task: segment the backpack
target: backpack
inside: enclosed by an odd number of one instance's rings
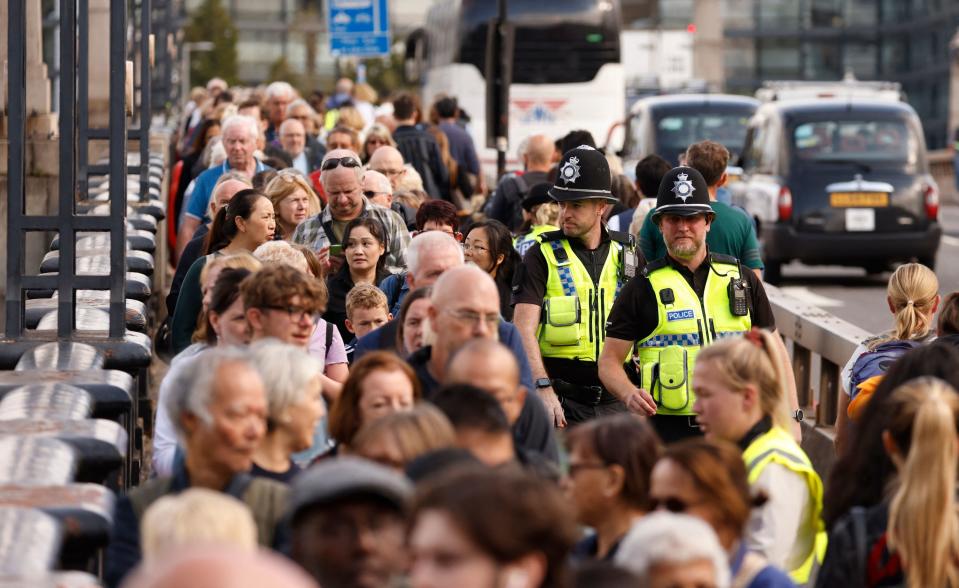
[[[859,392],[858,386],[872,377],[884,375],[896,360],[907,352],[921,344],[920,342],[909,340],[893,340],[881,343],[872,349],[865,352],[857,358],[851,371],[850,380],[850,398],[854,399]]]

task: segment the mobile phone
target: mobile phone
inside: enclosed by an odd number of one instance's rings
[[[339,256],[343,255],[343,248],[342,244],[331,244],[329,250],[329,256]]]

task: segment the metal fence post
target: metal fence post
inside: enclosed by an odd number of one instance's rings
[[[23,0],[8,0],[7,16],[8,68],[8,93],[7,114],[8,136],[8,174],[7,279],[6,304],[6,336],[16,338],[23,334],[23,285],[22,280],[25,263],[23,219],[25,212],[25,187],[26,165],[25,156],[26,134],[26,46],[22,41],[22,32],[27,30],[26,9]]]
[[[126,192],[127,161],[126,152],[127,141],[126,98],[126,37],[127,11],[126,0],[110,0],[110,40],[109,47],[110,95],[109,110],[110,226],[110,273],[109,334],[111,338],[122,339],[125,333],[126,279],[126,220],[127,197]],[[140,167],[147,165],[144,160]]]

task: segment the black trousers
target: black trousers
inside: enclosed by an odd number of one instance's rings
[[[695,416],[682,416],[657,414],[650,418],[650,422],[665,445],[671,443],[685,439],[702,436],[703,433],[696,423]]]
[[[607,402],[603,402],[598,404],[585,404],[568,397],[561,397],[560,401],[567,421],[567,425],[570,426],[603,416],[623,413],[627,411],[626,407],[622,402],[617,399]]]

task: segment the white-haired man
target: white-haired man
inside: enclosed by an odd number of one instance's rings
[[[289,83],[282,81],[278,81],[270,84],[266,90],[266,111],[269,125],[266,131],[266,140],[267,144],[275,142],[278,138],[279,128],[286,116],[286,110],[288,106],[296,97],[296,92]]]
[[[411,232],[415,230],[416,216],[416,211],[400,202],[393,199],[393,185],[383,173],[370,169],[363,173],[362,182],[364,196],[373,203],[391,209],[402,217],[407,227]]]
[[[281,123],[279,133],[279,140],[282,150],[289,155],[292,162],[292,167],[305,176],[320,166],[322,159],[311,162],[306,151],[306,132],[302,123],[295,119],[286,119]]]
[[[317,215],[302,222],[291,237],[294,243],[306,245],[317,251],[322,262],[332,264],[336,270],[342,264],[342,260],[330,255],[330,245],[341,245],[346,225],[352,220],[367,215],[379,221],[384,227],[387,242],[385,264],[390,273],[400,273],[406,268],[405,251],[410,242],[410,234],[402,218],[390,209],[371,203],[363,193],[361,179],[363,171],[359,157],[352,150],[334,149],[327,153],[322,162],[320,180],[328,199],[328,206]]]
[[[258,122],[249,116],[235,115],[226,119],[222,126],[222,143],[226,150],[227,159],[221,164],[206,170],[193,180],[185,196],[186,200],[177,234],[177,243],[187,245],[199,225],[207,219],[207,209],[213,189],[219,177],[229,170],[234,170],[249,178],[262,171],[271,169],[254,157],[258,136],[260,132]]]
[[[288,492],[287,486],[272,480],[250,477],[248,472],[252,466],[254,452],[266,431],[267,401],[263,381],[253,365],[248,351],[236,348],[214,348],[200,353],[182,368],[165,402],[185,454],[183,464],[175,464],[172,476],[153,479],[134,489],[117,501],[110,541],[106,555],[105,583],[114,587],[141,560],[139,521],[148,507],[160,497],[192,487],[200,487],[226,493],[242,501],[250,508],[258,527],[259,543],[272,548],[277,538],[276,530],[283,514]]]

